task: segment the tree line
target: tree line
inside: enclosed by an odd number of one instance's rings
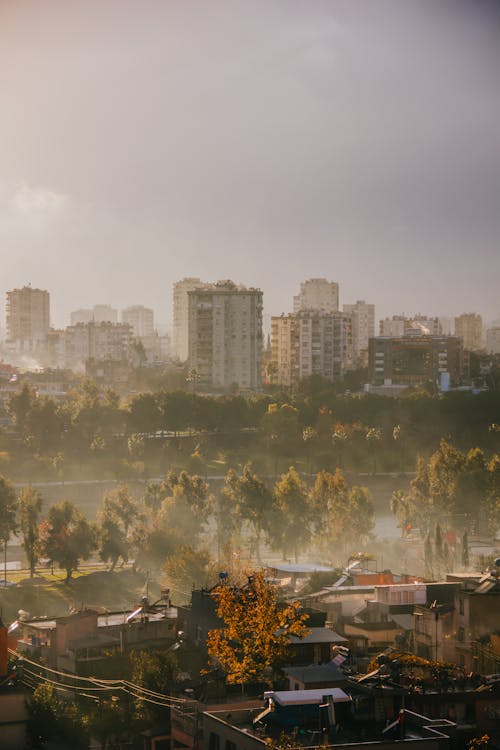
[[[247,465],[240,474],[233,470],[228,471],[220,491],[213,493],[205,478],[183,471],[169,473],[162,482],[148,482],[141,497],[134,497],[127,485],[121,485],[104,494],[96,522],[89,521],[75,505],[67,500],[50,506],[44,514],[42,495],[34,487],[26,486],[18,493],[8,480],[0,476],[0,542],[6,546],[14,533],[19,533],[32,577],[40,560],[64,570],[68,582],[82,561],[97,556],[114,570],[116,566],[132,560],[141,570],[167,570],[167,577],[190,588],[193,581],[200,584],[205,576],[213,576],[216,566],[233,567],[237,550],[249,546],[250,556],[260,562],[262,540],[286,557],[296,559],[314,544],[325,558],[343,560],[350,550],[368,540],[375,524],[372,498],[366,487],[350,486],[341,470],[317,472],[311,484],[307,484],[292,467],[271,484]]]
[[[310,473],[323,469],[347,468],[362,471],[404,471],[413,469],[417,455],[426,455],[438,446],[442,435],[448,435],[463,450],[475,445],[489,452],[497,449],[499,436],[495,415],[500,414],[500,390],[480,394],[454,393],[435,398],[421,391],[396,399],[365,394],[361,397],[340,396],[325,380],[313,378],[303,382],[295,392],[278,392],[250,397],[235,395],[215,397],[182,391],[161,390],[136,394],[123,401],[112,389],[100,390],[93,381],[86,379],[61,402],[39,394],[27,384],[9,398],[6,408],[13,422],[14,433],[0,432],[0,469],[53,478],[74,474],[78,466],[87,465],[103,473],[109,464],[115,476],[135,476],[165,459],[166,451],[174,464],[177,454],[183,463],[189,457],[197,471],[209,471],[214,461],[242,467],[250,460],[261,463],[262,472],[275,473],[299,461]],[[184,440],[190,432],[198,435],[195,443]]]

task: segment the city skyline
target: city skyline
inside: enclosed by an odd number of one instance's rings
[[[290,311],[302,280],[322,276],[340,283],[341,305],[363,299],[375,305],[377,320],[397,313],[450,316],[475,310],[488,322],[500,317],[498,298],[500,215],[500,94],[496,80],[500,59],[500,6],[491,2],[400,3],[382,0],[375,6],[362,2],[270,2],[259,8],[240,2],[169,4],[110,0],[71,4],[5,1],[0,10],[0,80],[4,112],[0,126],[0,245],[3,249],[2,292],[31,283],[52,293],[54,325],[66,325],[71,310],[104,302],[120,309],[139,303],[153,308],[159,325],[171,324],[172,283],[190,275],[214,281],[225,277],[263,290],[266,327],[271,316]]]

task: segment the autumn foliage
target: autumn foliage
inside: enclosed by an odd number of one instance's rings
[[[284,605],[279,604],[277,588],[266,580],[262,572],[258,572],[250,576],[246,585],[239,588],[222,583],[213,590],[212,595],[218,604],[217,614],[224,623],[223,627],[209,632],[207,644],[209,655],[217,661],[225,671],[228,683],[247,683],[253,681],[266,681],[285,659],[290,649],[290,635],[302,636],[308,633],[304,623],[308,616],[300,612],[300,604],[296,602]]]

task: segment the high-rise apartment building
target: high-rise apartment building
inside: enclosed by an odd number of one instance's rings
[[[500,326],[492,326],[486,330],[486,352],[494,354],[500,354]]]
[[[84,308],[71,312],[70,317],[71,325],[76,325],[80,323],[86,324],[91,322],[98,323],[117,323],[117,310],[108,305],[101,304],[93,305],[93,308]]]
[[[464,349],[471,351],[476,351],[481,349],[483,345],[483,330],[482,319],[480,315],[475,313],[465,313],[455,317],[455,336],[459,336],[462,340]]]
[[[311,375],[320,375],[333,382],[340,378],[350,366],[352,357],[351,316],[338,312],[327,313],[313,310],[305,310],[292,314],[272,317],[271,333],[272,363],[272,382],[285,386],[290,386]]]
[[[354,304],[343,304],[344,313],[350,314],[352,321],[352,343],[354,360],[356,366],[366,366],[367,362],[368,342],[375,334],[375,306],[372,304],[368,304],[363,300],[359,300]]]
[[[299,294],[294,296],[293,301],[293,307],[294,313],[304,310],[319,310],[330,313],[337,312],[339,308],[339,286],[337,282],[329,281],[324,278],[312,278],[301,283]]]
[[[189,348],[188,367],[195,372],[199,383],[208,387],[224,389],[236,385],[243,389],[257,389],[261,384],[262,350],[262,291],[255,289],[248,289],[242,286],[236,286],[232,281],[221,281],[209,287],[188,291],[188,334]]]
[[[151,337],[154,335],[154,313],[152,309],[139,305],[127,307],[121,311],[122,322],[128,324],[132,327],[133,335],[137,338],[141,339]]]
[[[48,291],[25,286],[22,288],[11,290],[6,293],[6,327],[7,331],[6,340],[8,346],[15,351],[22,352],[32,351],[45,341],[50,327],[50,296]]]
[[[177,358],[183,362],[187,360],[189,352],[188,328],[189,324],[189,306],[188,293],[200,289],[209,289],[212,285],[201,281],[199,278],[188,277],[174,283],[173,288],[173,356]]]

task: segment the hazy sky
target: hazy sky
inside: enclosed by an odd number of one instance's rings
[[[154,307],[159,323],[171,320],[171,284],[180,277],[229,278],[263,289],[266,315],[289,311],[301,280],[317,275],[340,282],[341,303],[364,299],[375,303],[377,318],[402,312],[450,315],[474,309],[490,320],[500,315],[500,2],[477,0],[135,0],[0,0],[0,243],[2,267],[0,292],[27,283],[50,290],[53,323],[67,325],[71,309],[106,302],[119,308],[139,303]]]

